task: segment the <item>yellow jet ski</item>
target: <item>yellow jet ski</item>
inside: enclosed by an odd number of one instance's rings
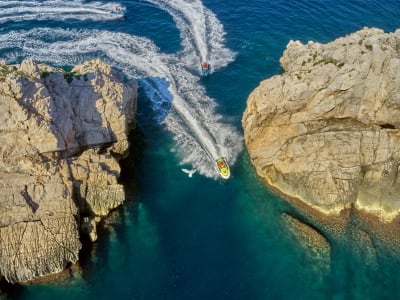
[[[221,157],[216,159],[216,164],[218,168],[220,176],[224,179],[228,179],[230,176],[230,170],[227,162],[225,158],[223,157]]]

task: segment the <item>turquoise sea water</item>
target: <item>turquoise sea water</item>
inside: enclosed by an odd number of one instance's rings
[[[400,295],[400,258],[382,249],[374,263],[351,240],[333,241],[329,272],[320,267],[318,260],[300,246],[283,224],[281,214],[292,210],[290,206],[269,191],[256,177],[244,150],[240,120],[249,94],[262,80],[282,72],[279,59],[289,40],[327,42],[367,26],[392,31],[400,27],[400,2],[396,0],[382,1],[219,0],[164,0],[104,2],[78,1],[0,1],[0,56],[8,63],[17,63],[26,56],[55,65],[67,67],[90,58],[100,57],[139,81],[138,125],[144,135],[145,147],[135,170],[126,169],[127,204],[113,213],[103,226],[99,239],[90,253],[82,257],[83,274],[64,284],[28,286],[9,290],[9,297],[15,299],[285,299],[398,299]],[[232,178],[225,182],[216,178],[212,160],[214,155],[225,155],[231,163]],[[199,79],[199,64],[206,59],[212,64],[213,72],[210,78]],[[108,13],[116,4],[125,7],[129,13],[126,19],[113,19]],[[180,169],[195,167],[198,171],[190,179]]]

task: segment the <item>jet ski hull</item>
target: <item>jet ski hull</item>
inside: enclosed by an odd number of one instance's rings
[[[121,10],[117,11],[116,10],[112,10],[111,13],[112,14],[117,15],[123,17],[127,16],[126,15],[126,11],[125,10]]]
[[[203,65],[201,67],[201,75],[202,77],[206,77],[210,75],[211,71],[211,67],[210,64],[206,64],[206,66],[203,62]]]
[[[224,157],[220,157],[216,159],[216,163],[219,173],[220,176],[224,179],[229,179],[230,175],[230,169],[228,164],[225,158]]]

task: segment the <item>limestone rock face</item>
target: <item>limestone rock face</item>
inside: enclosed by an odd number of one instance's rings
[[[400,111],[400,29],[393,33],[385,33],[380,29],[364,29],[326,44],[311,42],[304,44],[298,41],[290,41],[280,61],[284,71],[283,75],[275,76],[262,82],[249,96],[242,121],[247,149],[258,175],[266,180],[268,184],[290,197],[294,197],[326,213],[336,213],[350,205],[366,210],[387,220],[393,220],[400,212]]]
[[[62,271],[68,264],[77,262],[81,243],[79,239],[81,219],[91,219],[87,223],[93,226],[112,209],[121,204],[125,199],[123,188],[118,182],[120,171],[117,159],[127,154],[128,148],[127,136],[130,125],[134,123],[137,87],[135,82],[125,80],[122,73],[115,71],[108,65],[98,60],[89,61],[67,72],[39,64],[32,60],[25,60],[20,65],[10,66],[0,65],[0,276],[12,283],[28,281],[40,276]],[[95,227],[89,234],[92,240],[96,239]]]

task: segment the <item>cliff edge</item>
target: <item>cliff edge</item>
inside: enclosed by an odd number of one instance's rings
[[[298,41],[290,41],[280,60],[284,73],[263,81],[249,96],[242,121],[247,149],[257,174],[271,186],[290,198],[298,199],[321,212],[336,215],[345,208],[353,207],[377,216],[382,220],[393,221],[400,214],[400,75],[400,29],[393,33],[386,33],[379,29],[365,28],[359,31],[326,44],[311,42],[304,44]]]
[[[81,228],[90,235],[92,241],[96,240],[96,223],[112,209],[121,204],[125,198],[123,187],[117,182],[121,171],[117,160],[127,155],[129,126],[134,123],[137,87],[135,82],[125,80],[124,75],[99,60],[89,61],[75,67],[69,72],[41,64],[29,59],[18,65],[8,66],[0,62],[0,251],[0,276],[12,283],[29,281],[40,276],[59,272],[72,263],[77,262],[81,247],[80,236]]]

